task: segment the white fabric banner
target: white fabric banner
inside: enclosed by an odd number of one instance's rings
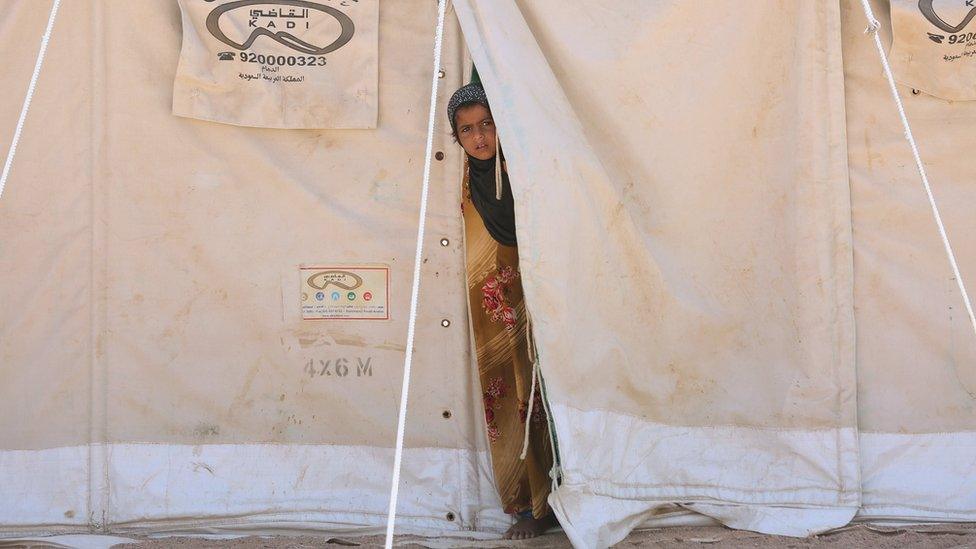
[[[327,128],[375,128],[377,121],[378,41],[378,0],[179,0],[183,24],[183,46],[174,88],[173,113],[180,116],[245,126],[298,129]]]
[[[976,21],[976,6],[972,0],[891,0],[891,21],[893,40],[890,60],[897,81],[940,98],[951,100],[976,100]]]

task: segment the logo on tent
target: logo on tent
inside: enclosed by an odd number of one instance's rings
[[[207,17],[206,26],[209,32],[222,43],[241,51],[249,49],[259,37],[264,36],[296,51],[310,55],[322,55],[336,51],[351,41],[355,33],[355,25],[351,18],[337,8],[306,0],[237,0],[216,7]],[[331,43],[318,44],[308,41],[309,37],[305,35],[313,28],[323,28],[320,24],[312,25],[312,19],[317,13],[324,14],[339,24],[339,34]],[[241,43],[227,36],[222,25],[232,29],[244,22],[237,20],[238,25],[228,21],[234,18],[239,19],[246,17],[246,27],[253,30]],[[262,9],[247,9],[261,4]],[[263,9],[268,6],[276,6],[269,9]],[[205,0],[211,2],[216,0]]]
[[[957,33],[963,30],[972,20],[976,15],[976,0],[958,0],[964,3],[964,7],[969,7],[971,8],[958,25],[953,25],[945,20],[938,14],[937,14],[933,5],[934,0],[919,0],[918,5],[919,9],[925,18],[934,25],[943,31],[949,33]],[[941,40],[936,40],[930,33],[930,38],[937,42],[941,43]]]
[[[327,270],[315,272],[306,279],[309,286],[318,290],[325,290],[331,285],[343,290],[353,290],[360,287],[363,283],[363,278],[352,272],[340,270]]]

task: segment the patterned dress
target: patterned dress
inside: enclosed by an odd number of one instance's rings
[[[518,264],[518,247],[500,245],[490,236],[470,197],[465,178],[462,207],[465,230],[466,261],[469,302],[485,411],[485,417],[496,485],[506,513],[523,514],[530,510],[534,518],[541,518],[551,513],[547,501],[550,490],[550,471],[553,461],[548,432],[548,423],[537,382],[531,417],[527,417],[532,378],[532,362],[529,356],[525,308]],[[527,422],[531,425],[529,447],[525,460],[520,459]]]

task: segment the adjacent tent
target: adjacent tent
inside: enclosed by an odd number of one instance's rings
[[[976,344],[857,2],[715,2],[706,7],[671,1],[454,0],[445,37],[438,105],[465,80],[474,61],[493,104],[516,195],[521,264],[559,447],[562,483],[550,500],[575,545],[606,547],[641,525],[709,519],[762,532],[805,535],[841,526],[854,519],[975,520]],[[70,531],[191,532],[375,531],[385,524],[424,159],[436,3],[417,0],[380,2],[377,128],[314,130],[244,128],[172,116],[173,83],[180,54],[181,16],[177,2],[159,2],[156,11],[126,0],[64,3],[0,212],[0,461],[0,530],[5,535]],[[461,155],[438,112],[425,258],[398,517],[398,531],[433,534],[498,532],[508,525],[492,486],[478,383],[469,347],[459,195]],[[976,169],[965,164],[976,105],[900,87],[964,275],[976,278],[971,207]],[[390,268],[390,320],[303,321],[300,270],[305,265],[385,265]],[[0,128],[14,128],[50,5],[32,0],[4,0],[0,14],[0,43],[8,61]],[[889,3],[872,2],[891,44]]]

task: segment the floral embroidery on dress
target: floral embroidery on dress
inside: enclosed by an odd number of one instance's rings
[[[483,307],[493,322],[504,322],[506,330],[514,330],[517,320],[514,308],[509,305],[506,299],[506,295],[511,284],[520,274],[510,266],[506,266],[487,276],[482,287],[483,301]]]
[[[504,381],[501,377],[495,377],[490,380],[483,394],[488,437],[493,442],[497,441],[501,436],[500,431],[495,422],[495,415],[494,411],[497,405],[499,400],[507,394],[508,388]]]
[[[543,402],[542,401],[541,390],[538,382],[536,382],[532,410],[532,423],[537,425],[546,423],[546,416]],[[520,398],[518,412],[521,423],[525,423],[528,413],[528,406],[527,401],[522,401]]]

